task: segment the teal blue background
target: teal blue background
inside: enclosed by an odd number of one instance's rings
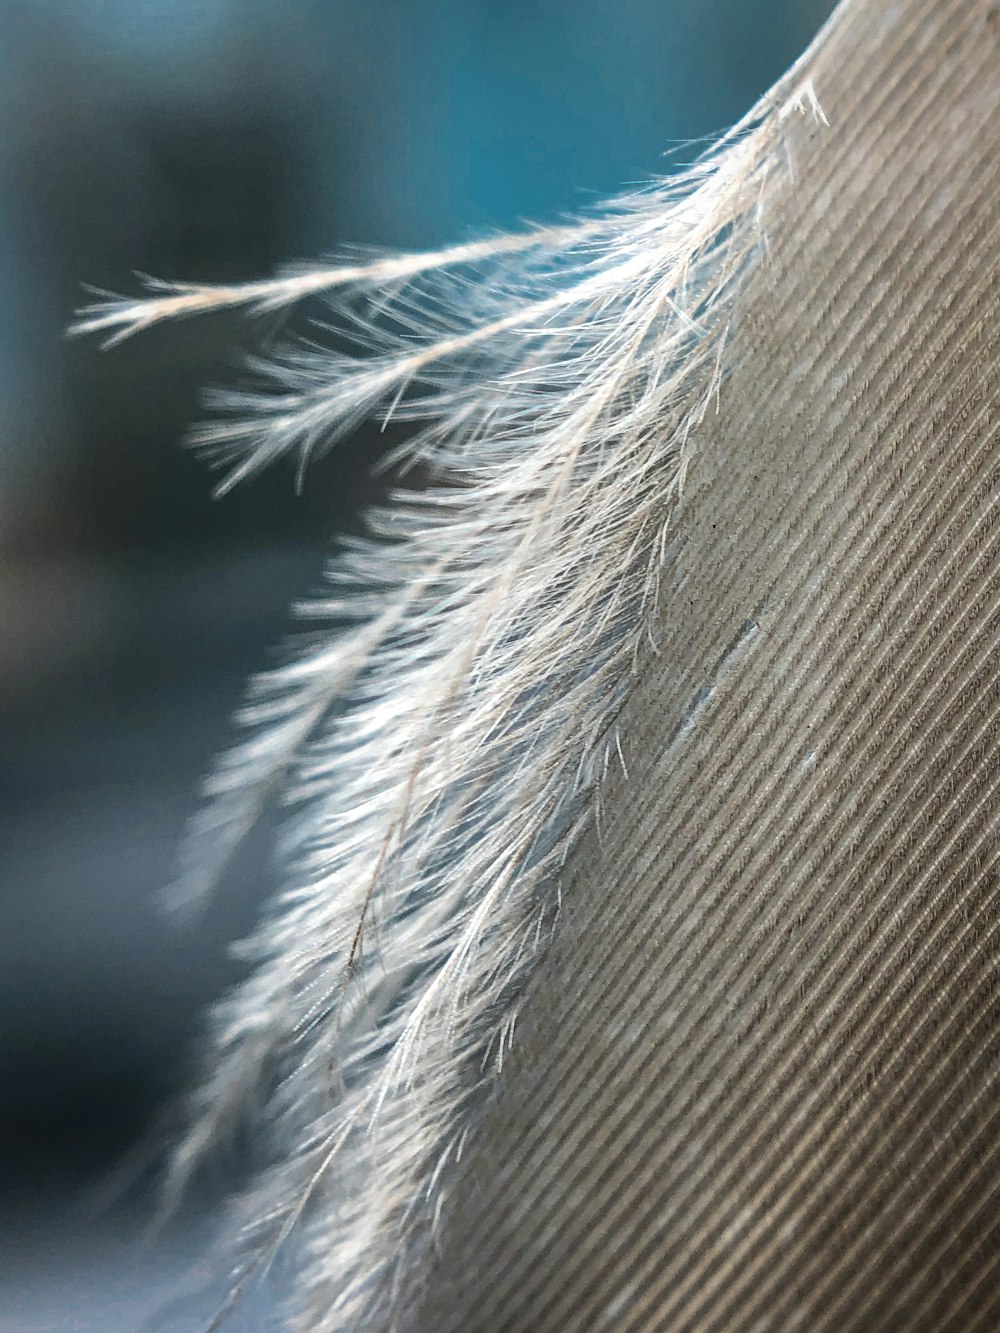
[[[141,1170],[111,1211],[93,1211],[94,1191],[137,1144],[158,1144],[157,1116],[187,1079],[203,1006],[239,974],[223,943],[248,929],[275,876],[266,826],[232,870],[206,917],[187,929],[171,929],[154,906],[205,767],[234,734],[229,718],[246,675],[262,666],[288,626],[287,604],[315,584],[331,540],[359,524],[359,507],[379,494],[368,473],[385,438],[364,430],[316,467],[298,499],[291,468],[279,467],[215,504],[206,468],[177,442],[198,411],[201,385],[237,380],[242,350],[283,330],[226,316],[154,331],[110,354],[62,336],[85,283],[134,292],[134,269],[174,279],[239,280],[358,241],[396,247],[432,246],[525,219],[549,220],[693,157],[697,140],[734,122],[812,38],[832,0],[0,0],[0,1328],[131,1329],[177,1286],[177,1251],[197,1247],[199,1212],[240,1174],[240,1150],[221,1160],[175,1231],[138,1258],[124,1244],[148,1210],[152,1172]]]

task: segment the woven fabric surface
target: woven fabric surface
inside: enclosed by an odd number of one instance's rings
[[[453,1173],[435,1247],[407,1302],[409,1326],[439,1330],[959,1330],[1000,1327],[1000,172],[1000,6],[981,0],[847,0],[819,42],[809,71],[829,125],[801,116],[788,128],[786,185],[762,222],[767,247],[737,313],[719,409],[703,426],[667,558],[658,641],[620,723],[625,769],[608,774],[601,827],[572,853],[553,939],[532,977],[504,1068]]]

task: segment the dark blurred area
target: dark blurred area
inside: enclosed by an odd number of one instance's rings
[[[804,47],[833,6],[829,0],[154,0],[0,0],[0,957],[0,1329],[130,1329],[176,1293],[185,1255],[198,1247],[197,1217],[136,1255],[124,1242],[149,1195],[148,1174],[107,1212],[91,1206],[113,1167],[142,1141],[189,1074],[203,1007],[239,974],[224,944],[247,930],[275,876],[266,828],[246,850],[203,920],[177,929],[156,905],[210,758],[234,736],[230,718],[247,674],[267,664],[289,625],[288,604],[317,585],[327,550],[380,492],[368,472],[385,440],[366,431],[318,465],[297,497],[292,466],[277,469],[213,503],[210,472],[178,440],[200,412],[200,388],[239,380],[240,351],[282,334],[277,324],[222,317],[155,330],[110,352],[63,336],[84,285],[135,293],[138,273],[208,281],[248,279],[354,241],[414,249],[565,212],[670,167],[665,150],[731,124]]]

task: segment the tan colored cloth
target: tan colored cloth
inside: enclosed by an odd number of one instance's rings
[[[850,0],[819,49],[812,72],[829,128],[803,117],[790,133],[793,181],[767,225],[770,257],[753,278],[730,347],[731,372],[691,465],[665,578],[660,644],[621,722],[627,775],[609,775],[604,828],[575,852],[552,945],[533,976],[506,1067],[454,1173],[435,1254],[428,1256],[410,1322],[429,1330],[909,1330],[1000,1328],[1000,31],[1000,6],[990,0]]]

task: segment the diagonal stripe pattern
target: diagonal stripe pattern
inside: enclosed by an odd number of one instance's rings
[[[499,1083],[485,1096],[449,1186],[436,1247],[410,1293],[418,1326],[443,1330],[958,1330],[1000,1327],[1000,107],[1000,7],[984,0],[856,0],[843,6],[816,54],[812,74],[830,129],[802,118],[787,136],[791,179],[764,220],[769,257],[751,279],[730,338],[730,376],[693,456],[666,566],[657,647],[619,721],[625,764],[607,775],[601,824],[570,855],[554,937],[532,975]]]

